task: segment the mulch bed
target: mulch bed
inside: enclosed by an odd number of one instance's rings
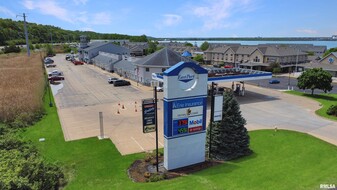
[[[218,165],[224,162],[220,161],[207,161],[189,166],[173,170],[168,171],[162,166],[163,160],[163,156],[159,156],[159,161],[160,165],[159,174],[165,174],[166,178],[164,179],[170,179],[182,176],[185,176],[192,173]],[[135,182],[147,182],[149,179],[149,177],[145,177],[144,173],[148,172],[152,175],[156,173],[156,169],[154,172],[151,168],[156,168],[156,162],[155,158],[153,158],[149,160],[141,159],[143,160],[137,160],[129,167],[128,172],[129,177]]]

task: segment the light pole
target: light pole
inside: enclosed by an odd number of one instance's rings
[[[289,66],[288,71],[289,75],[288,76],[288,90],[290,90],[290,68]]]
[[[296,60],[295,72],[297,72],[297,68],[298,60],[299,49],[297,49],[297,53]]]

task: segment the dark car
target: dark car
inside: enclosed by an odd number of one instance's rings
[[[128,81],[124,80],[116,80],[115,82],[114,80],[114,84],[113,82],[114,86],[127,86],[132,84]]]
[[[46,64],[50,64],[54,63],[54,59],[53,61],[52,59],[48,57],[44,59],[44,63]]]
[[[50,82],[50,83],[54,83],[56,81],[64,80],[65,79],[64,76],[49,76],[48,79]]]
[[[112,84],[116,81],[120,79],[117,78],[108,78],[108,83],[110,84]]]
[[[279,84],[281,82],[279,80],[275,79],[271,79],[270,81],[269,79],[269,84]]]
[[[48,68],[52,67],[56,67],[56,65],[54,64],[46,64],[47,69]]]

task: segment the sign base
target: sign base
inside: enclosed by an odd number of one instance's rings
[[[164,138],[164,166],[166,170],[171,170],[191,165],[203,162],[205,161],[205,151],[206,133],[205,132],[186,136],[177,138],[169,138],[171,139]]]

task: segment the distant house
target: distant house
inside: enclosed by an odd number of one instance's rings
[[[319,63],[324,64],[326,64],[337,65],[337,52],[333,52],[329,54],[321,59]]]
[[[80,45],[78,50],[79,54],[79,59],[87,63],[92,63],[92,59],[97,56],[98,56],[99,52],[104,52],[112,54],[121,55],[125,57],[131,56],[130,55],[130,50],[124,47],[117,45],[116,45],[111,42],[98,42],[88,43],[88,41],[85,36],[81,36],[80,39]]]
[[[132,80],[137,81],[138,77],[137,75],[135,63],[125,60],[121,60],[114,64],[114,69],[115,73],[119,74],[122,77],[127,78]]]
[[[305,69],[316,68],[322,68],[324,70],[329,72],[333,77],[337,77],[337,52],[333,52],[324,57],[317,63],[315,63],[305,64]]]
[[[167,48],[164,48],[160,50],[139,60],[135,62],[135,72],[137,77],[137,81],[146,85],[153,85],[153,82],[158,82],[152,80],[152,73],[161,73],[172,66],[181,61],[194,61],[186,57],[184,57],[180,55],[176,52],[172,50]]]

